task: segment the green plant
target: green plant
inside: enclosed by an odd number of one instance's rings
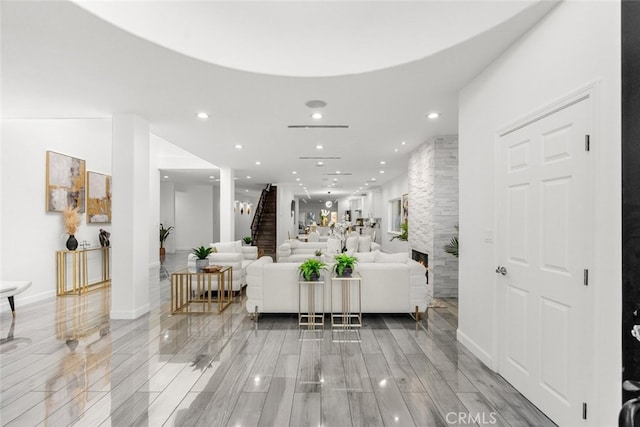
[[[242,239],[244,242],[245,243],[249,245],[252,244],[253,240],[251,236],[247,236]]]
[[[401,232],[400,234],[396,235],[395,235],[389,240],[392,241],[396,239],[403,241],[408,241],[408,221],[404,221],[404,222],[400,224]]]
[[[163,224],[161,222],[160,225],[159,235],[160,241],[160,247],[162,248],[164,243],[174,228],[173,226],[167,227],[169,228],[164,228]]]
[[[198,248],[192,248],[192,252],[191,253],[195,255],[198,259],[205,259],[212,253],[213,249],[213,248],[209,247],[201,246]]]
[[[312,277],[312,273],[319,276],[321,270],[327,270],[327,264],[321,261],[314,258],[309,258],[303,263],[298,267],[298,269],[305,280],[309,281]]]
[[[444,251],[456,257],[460,256],[459,255],[459,242],[458,237],[457,235],[453,237],[452,236],[450,243],[449,243],[443,247]],[[459,232],[459,226],[457,225],[455,226],[457,234]]]
[[[333,256],[336,262],[334,269],[338,276],[342,276],[345,268],[349,268],[353,269],[355,265],[358,261],[356,257],[350,256],[346,253]]]

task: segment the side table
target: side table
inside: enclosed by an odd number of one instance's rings
[[[233,301],[233,294],[231,289],[232,283],[232,267],[226,266],[215,272],[198,272],[194,269],[186,268],[176,271],[171,274],[171,310],[172,314],[183,313],[208,313],[215,312],[213,303],[217,304],[217,313],[219,314],[227,308]],[[191,304],[202,304],[202,309],[199,311],[191,311]],[[217,286],[213,287],[214,282],[217,282]],[[216,297],[213,297],[213,292],[216,292]]]
[[[320,326],[324,327],[324,323],[325,293],[324,289],[325,282],[321,280],[313,281],[308,281],[302,279],[298,281],[298,301],[299,311],[298,316],[299,322],[299,326],[307,326],[310,328],[315,328],[316,326]],[[318,287],[320,288],[322,296],[322,313],[316,313],[315,308],[315,294]],[[306,284],[307,292],[307,312],[302,313],[302,287]]]
[[[348,329],[354,327],[362,327],[361,291],[362,277],[358,272],[354,272],[351,277],[343,277],[332,275],[330,288],[331,300],[331,327]],[[334,284],[339,283],[341,292],[340,296],[341,310],[339,314],[334,314],[334,300],[337,300],[337,294],[334,299]],[[356,287],[351,285],[357,285],[357,313],[352,313],[351,309],[352,289]]]

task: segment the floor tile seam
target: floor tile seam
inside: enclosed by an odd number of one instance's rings
[[[41,403],[44,400],[39,400],[27,409],[22,412],[9,420],[8,421],[4,419],[4,415],[3,414],[2,425],[4,425],[9,424],[24,414],[28,412]],[[21,397],[25,396],[34,391],[29,391],[22,396]],[[3,407],[3,409],[2,413],[6,411],[5,407]],[[15,400],[12,403],[16,402],[19,398]],[[45,396],[44,401],[47,397]],[[40,393],[44,393],[42,392],[37,392]]]

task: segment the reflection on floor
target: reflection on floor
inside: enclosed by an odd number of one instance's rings
[[[491,372],[455,340],[457,317],[457,300],[440,301],[444,307],[430,310],[428,324],[417,325],[408,315],[365,315],[362,331],[343,332],[298,330],[296,315],[262,316],[258,325],[249,319],[242,303],[235,303],[220,315],[170,315],[168,272],[184,264],[187,255],[168,256],[162,268],[153,271],[150,289],[153,310],[135,321],[109,320],[109,290],[100,290],[81,296],[66,296],[20,307],[15,323],[5,311],[0,320],[0,350],[0,424],[12,426],[162,426],[349,426],[370,425],[427,426],[468,425],[468,413],[487,425],[542,426],[553,424],[499,376]]]

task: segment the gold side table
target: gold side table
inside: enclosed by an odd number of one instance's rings
[[[58,296],[67,295],[79,295],[98,288],[110,286],[111,282],[110,271],[110,247],[97,247],[70,251],[66,250],[56,251],[56,287]],[[88,253],[100,251],[101,257],[102,273],[99,280],[89,283]],[[67,289],[68,275],[70,272],[72,289]],[[68,258],[71,258],[71,272],[67,270]]]
[[[324,327],[325,292],[324,289],[325,282],[321,280],[312,281],[302,280],[298,280],[298,301],[299,311],[298,316],[299,322],[299,326],[306,326],[310,328],[315,328],[316,326],[320,326]],[[315,308],[316,307],[315,300],[316,287],[319,287],[322,293],[322,313],[316,313]],[[302,305],[302,288],[306,285],[307,291],[307,312],[302,313],[301,309]]]
[[[330,288],[331,306],[331,327],[347,329],[362,326],[361,291],[362,277],[358,272],[354,272],[351,277],[343,277],[332,275]],[[339,314],[334,314],[334,284],[339,283],[341,292],[340,305],[341,310]],[[357,313],[351,313],[352,286],[357,284]]]
[[[201,313],[220,313],[226,309],[233,301],[233,294],[231,289],[233,276],[232,275],[232,267],[226,266],[215,272],[198,272],[192,268],[186,268],[176,271],[171,274],[171,312],[174,314],[182,313],[186,314]],[[192,304],[202,304],[200,311],[190,309]],[[213,291],[217,292],[216,297],[213,297]]]

